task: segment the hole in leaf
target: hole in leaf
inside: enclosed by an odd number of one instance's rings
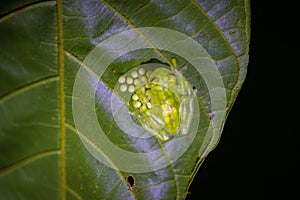
[[[131,175],[129,175],[126,179],[126,181],[129,187],[129,191],[130,189],[132,191],[135,186],[135,180],[133,176]]]

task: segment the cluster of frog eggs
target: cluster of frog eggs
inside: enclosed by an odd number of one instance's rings
[[[137,87],[138,87],[143,84],[147,83],[148,79],[150,76],[152,72],[153,71],[147,71],[143,68],[139,68],[138,70],[132,70],[129,75],[125,76],[125,75],[119,77],[118,81],[120,85],[119,86],[120,91],[124,93],[128,91],[129,93],[133,93]]]

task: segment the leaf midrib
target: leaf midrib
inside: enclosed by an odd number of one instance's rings
[[[66,151],[65,146],[66,142],[65,121],[65,105],[64,78],[64,53],[63,48],[64,50],[63,43],[63,26],[62,22],[63,18],[62,11],[62,0],[57,0],[57,28],[58,40],[57,38],[58,46],[58,65],[59,87],[59,104],[60,126],[60,148],[61,152],[60,157],[60,194],[61,200],[66,200]]]

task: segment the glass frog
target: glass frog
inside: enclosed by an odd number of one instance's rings
[[[129,76],[123,76],[119,77],[119,88],[122,93],[127,93],[129,111],[140,123],[146,130],[156,137],[163,141],[169,140],[169,135],[174,135],[179,133],[183,134],[187,134],[192,120],[193,102],[195,96],[193,89],[184,77],[176,68],[176,60],[172,59],[173,67],[168,67],[161,64],[154,63],[142,65],[135,69],[130,71]]]

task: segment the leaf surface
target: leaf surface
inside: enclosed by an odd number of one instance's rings
[[[205,157],[216,145],[220,138],[227,114],[232,106],[245,78],[248,59],[250,17],[249,2],[239,0],[217,1],[127,1],[107,1],[85,0],[69,1],[5,1],[0,3],[0,170],[0,194],[3,199],[185,199],[189,186]],[[143,63],[157,61],[168,64],[175,56],[178,69],[197,91],[197,103],[200,115],[195,136],[190,146],[179,158],[172,162],[169,153],[164,143],[153,137],[149,139],[138,138],[124,134],[116,122],[110,102],[112,97],[117,94],[114,87],[121,75]],[[74,86],[78,72],[83,69],[91,72],[94,68],[87,64],[87,58],[98,44],[108,41],[112,36],[130,30],[141,37],[143,42],[151,47],[128,52],[116,58],[105,70],[100,67],[103,73],[97,83],[94,107],[98,122],[109,140],[117,147],[127,152],[142,153],[159,150],[163,153],[158,158],[169,164],[154,171],[139,172],[109,167],[98,158],[103,156],[110,165],[118,166],[104,150],[105,143],[98,142],[97,135],[92,137],[79,130],[74,117]],[[199,73],[187,59],[171,51],[160,48],[160,43],[152,43],[155,39],[164,37],[169,40],[169,35],[160,34],[152,38],[140,29],[144,27],[154,27],[177,31],[189,37],[203,48],[203,55],[216,66],[224,85],[226,97],[225,115],[220,119],[217,114],[223,110],[211,104],[215,101],[211,90],[219,90],[216,86],[209,87],[204,73]],[[90,60],[101,63],[105,61],[95,56]],[[134,177],[134,184],[128,183],[127,177]],[[195,49],[187,49],[188,54],[198,53]],[[93,123],[87,120],[85,124],[93,129]],[[176,46],[177,40],[170,44]],[[154,158],[145,156],[150,160]],[[117,95],[117,99],[123,99]]]

